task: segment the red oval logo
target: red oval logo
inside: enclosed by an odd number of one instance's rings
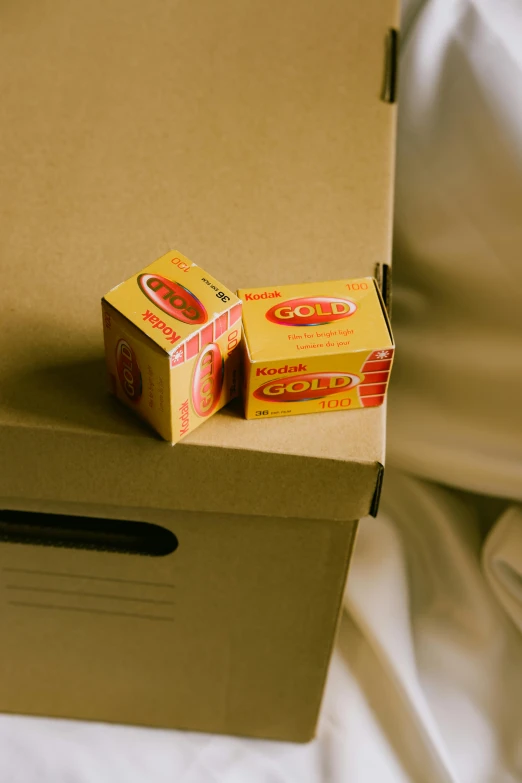
[[[316,372],[302,375],[271,380],[260,387],[253,392],[254,397],[265,402],[287,402],[313,400],[353,389],[361,381],[358,376],[346,373],[324,372]]]
[[[168,315],[177,320],[189,324],[202,324],[207,322],[208,318],[206,310],[202,303],[185,287],[160,275],[145,273],[138,276],[138,284],[141,290],[150,301]]]
[[[116,362],[118,377],[123,390],[129,400],[134,403],[138,402],[142,395],[142,377],[135,352],[130,345],[125,339],[120,339],[116,347]]]
[[[266,313],[266,318],[273,323],[280,325],[295,326],[316,326],[328,324],[335,321],[346,318],[354,314],[357,308],[356,303],[348,299],[320,296],[315,297],[295,298],[276,305],[269,309]]]
[[[219,402],[223,385],[224,365],[220,349],[217,344],[213,343],[206,346],[197,360],[193,375],[192,386],[192,404],[197,415],[201,417],[208,417],[215,409]]]

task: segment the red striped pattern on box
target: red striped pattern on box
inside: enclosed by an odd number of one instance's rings
[[[237,304],[227,311],[216,317],[212,323],[208,324],[189,338],[181,345],[175,348],[171,354],[170,366],[173,367],[190,359],[199,354],[206,346],[215,341],[233,325],[241,319],[242,304]]]
[[[202,349],[207,345],[213,342],[213,336],[214,324],[210,323],[201,330],[200,335],[201,335],[200,340],[200,349]]]
[[[237,322],[241,318],[242,308],[242,304],[240,303],[233,306],[229,311],[229,326],[231,326]]]
[[[218,339],[221,335],[227,331],[228,327],[228,311],[227,311],[216,318],[214,322],[214,340]]]
[[[200,333],[198,333],[187,339],[185,344],[186,350],[186,361],[198,355],[200,348]]]
[[[364,383],[383,383],[387,382],[390,373],[388,369],[380,372],[366,372],[364,375]]]
[[[384,401],[385,395],[366,397],[361,398],[361,403],[363,407],[376,407],[382,405]]]
[[[363,383],[359,385],[359,394],[360,398],[368,396],[380,395],[384,395],[386,391],[387,384],[385,383],[379,384]]]
[[[386,360],[376,361],[371,361],[367,360],[362,368],[363,373],[377,372],[382,371],[389,371],[392,363],[391,359]]]
[[[370,354],[361,368],[364,375],[364,380],[358,385],[358,395],[362,407],[375,407],[381,405],[384,401],[391,368],[394,350],[393,348],[387,348],[374,351]]]

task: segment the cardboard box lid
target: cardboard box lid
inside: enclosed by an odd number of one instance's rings
[[[174,448],[158,441],[152,432],[106,395],[99,299],[105,292],[175,246],[230,288],[363,276],[389,260],[390,244],[395,108],[382,100],[386,33],[397,21],[397,0],[283,2],[197,0],[189,4],[150,2],[145,13],[139,2],[60,0],[51,4],[11,4],[0,33],[0,82],[3,96],[1,252],[0,413],[0,496],[166,508],[215,510],[355,520],[369,511],[384,457],[385,410],[377,409],[246,422],[235,408],[226,409]]]

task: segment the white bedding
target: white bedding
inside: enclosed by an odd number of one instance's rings
[[[356,783],[500,783],[522,780],[522,507],[522,414],[519,400],[522,383],[522,219],[522,3],[517,0],[430,0],[405,4],[400,87],[401,108],[398,160],[394,322],[399,349],[390,407],[389,462],[380,518],[363,520],[349,580],[339,638],[330,673],[317,740],[305,746],[21,717],[0,716],[0,783]],[[463,490],[489,494],[487,502]],[[461,489],[446,489],[429,482],[436,481]]]

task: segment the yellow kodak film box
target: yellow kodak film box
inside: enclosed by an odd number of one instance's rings
[[[370,277],[357,279],[292,285],[275,288],[240,289],[237,294],[243,300],[244,406],[247,419],[378,406],[384,402],[394,353],[394,344],[388,317],[376,281]]]
[[[241,300],[205,271],[178,252],[172,251],[110,291],[102,300],[105,351],[110,389],[114,395],[153,426],[164,439],[174,443],[204,422],[209,416],[221,408],[239,393],[239,345],[241,338]]]

